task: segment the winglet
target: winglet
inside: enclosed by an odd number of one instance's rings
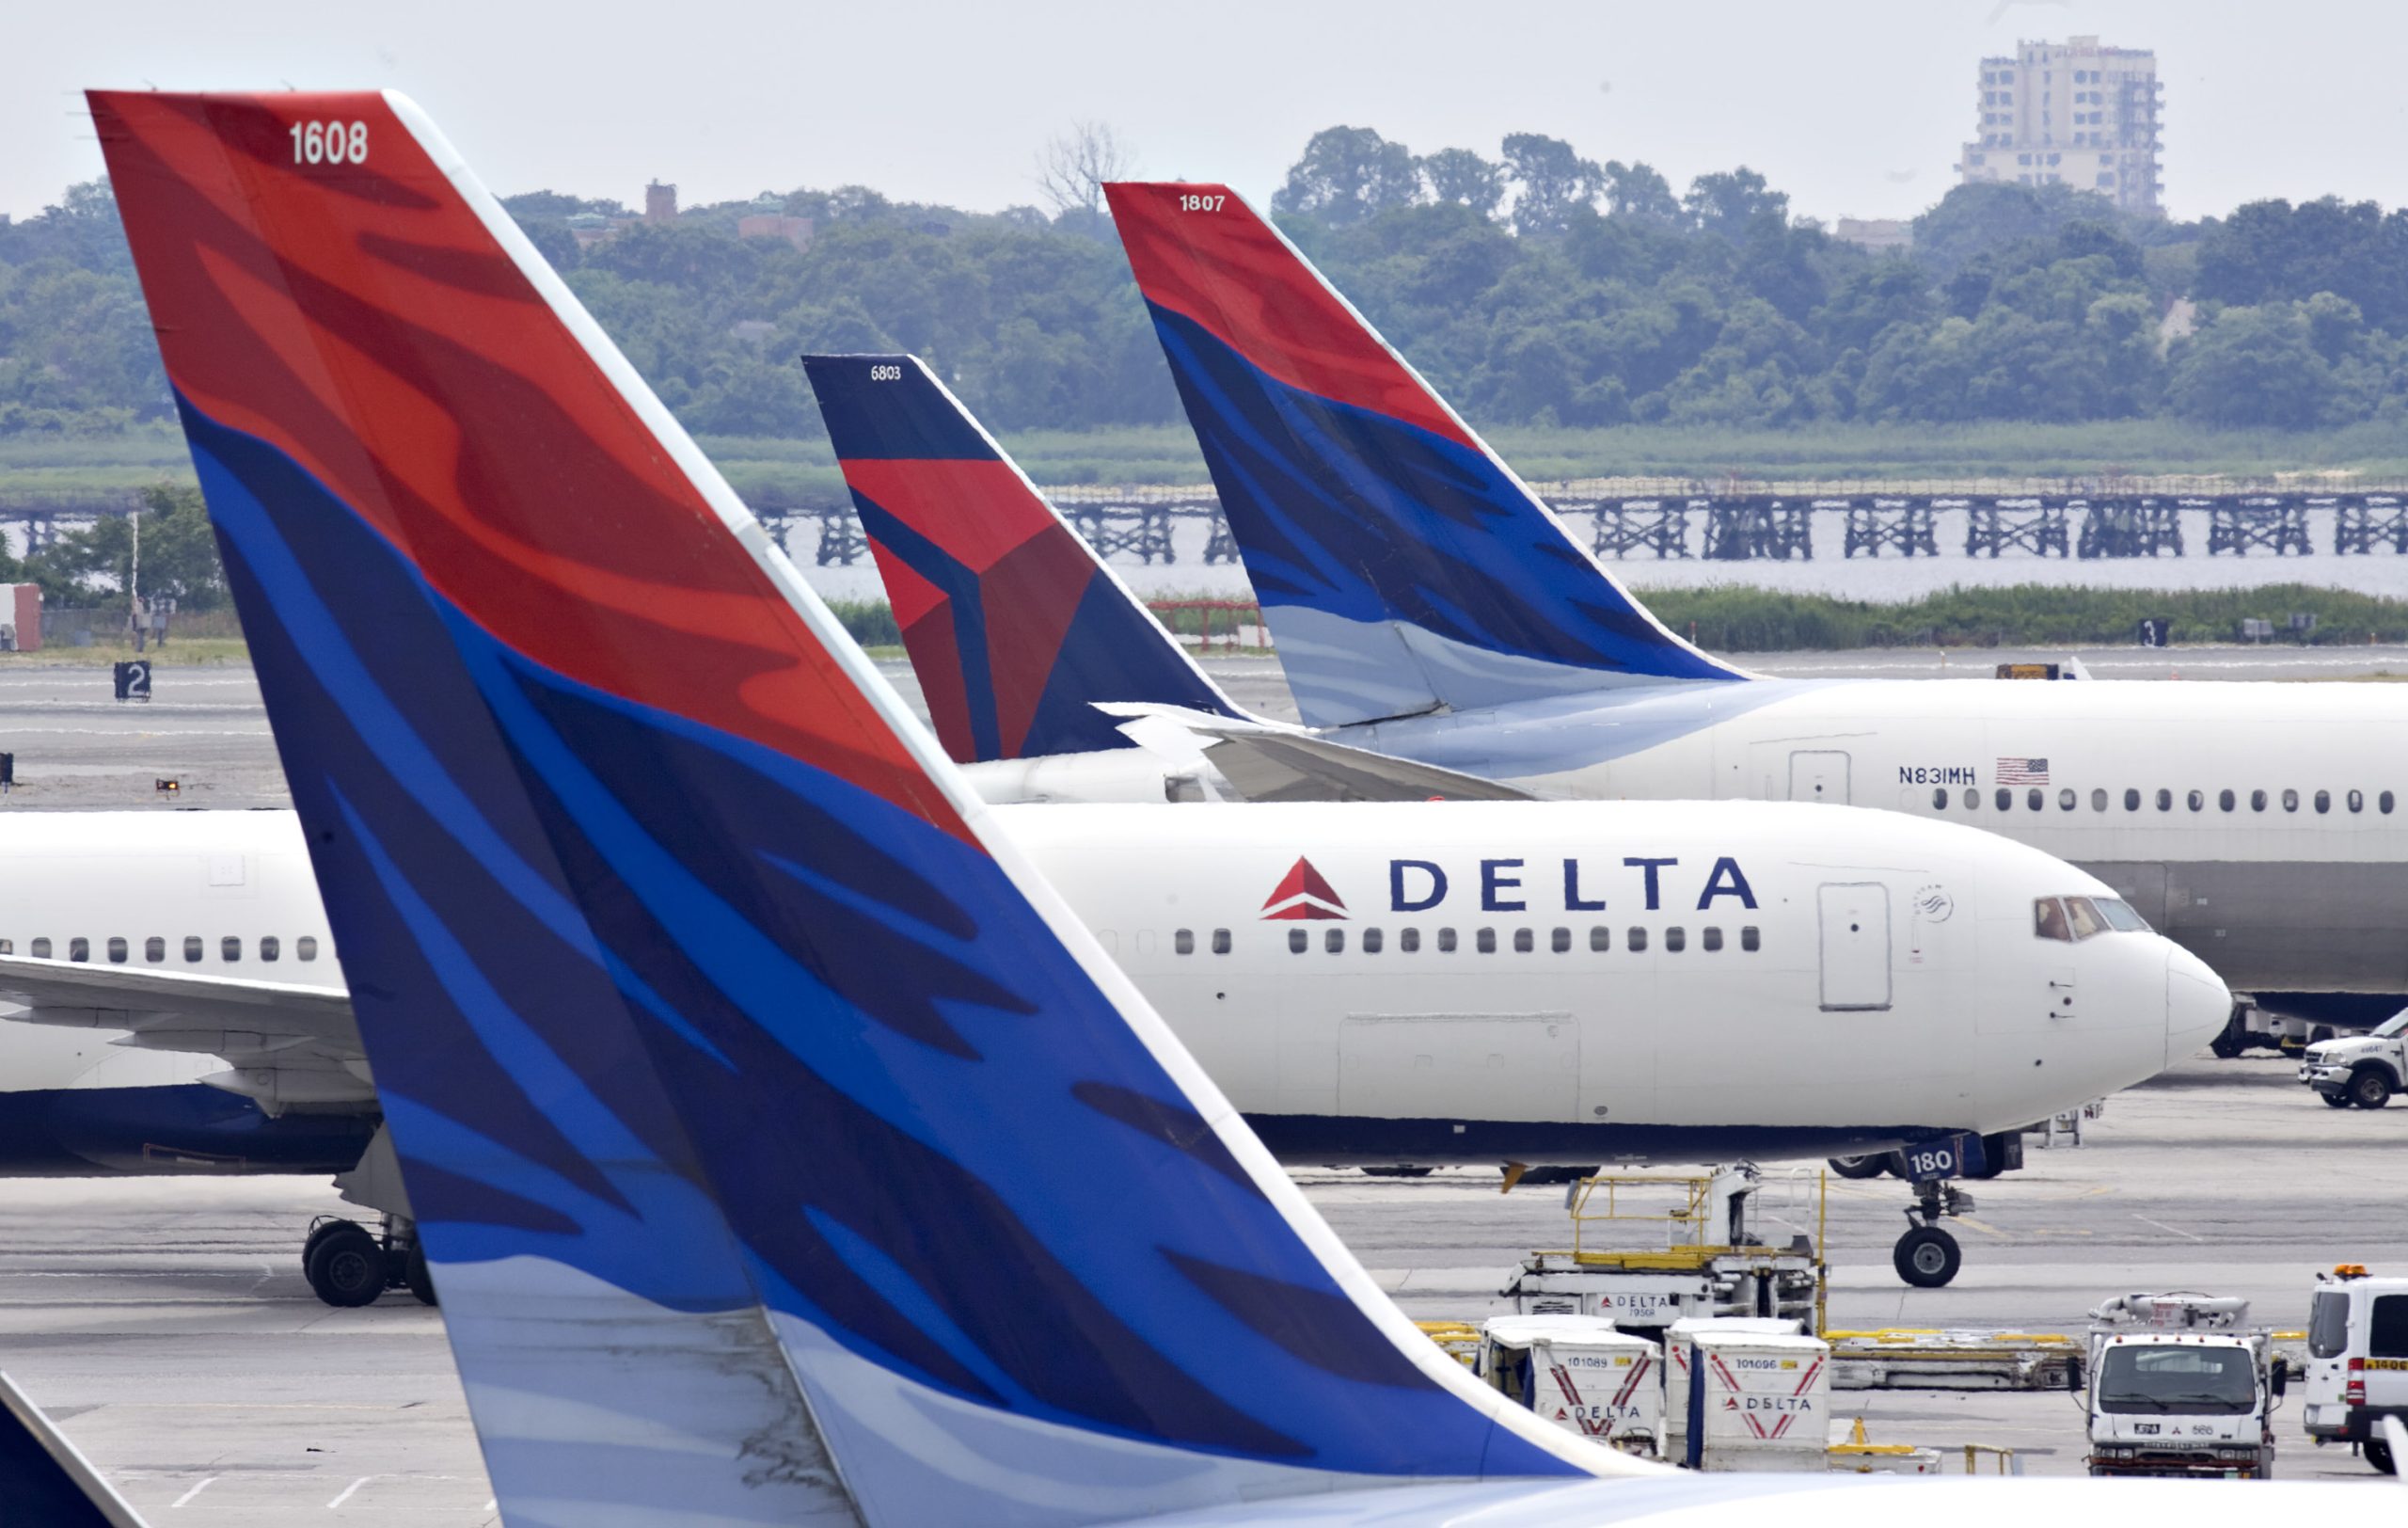
[[[453,1344],[504,1516],[539,1520],[1072,1524],[1403,1482],[1639,1472],[1473,1382],[1388,1302],[1065,904],[990,826],[987,809],[649,390],[416,109],[396,96],[171,96],[96,95],[99,128]]]
[[[1278,231],[1222,184],[1117,183],[1106,186],[1114,216],[1306,721],[1324,725],[1628,685],[1747,676],[1680,640],[1653,617]]]
[[[44,1528],[145,1528],[142,1520],[5,1373],[0,1373],[0,1515],[8,1521],[40,1525]]]
[[[1098,702],[1152,702],[1237,718],[1242,715],[948,390],[916,357],[899,356],[806,356],[804,363],[940,738],[955,761],[964,763],[1118,749],[1131,743],[1095,706]]]

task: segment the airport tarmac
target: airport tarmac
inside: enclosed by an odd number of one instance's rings
[[[311,1216],[343,1209],[322,1181],[209,1179],[0,1182],[0,1363],[155,1520],[285,1525],[347,1515],[390,1525],[497,1521],[438,1316],[401,1296],[355,1313],[322,1307],[301,1280],[297,1249]],[[2261,1056],[2223,1063],[2203,1057],[2112,1101],[2081,1147],[2033,1148],[2026,1171],[1972,1188],[1979,1209],[1956,1227],[1968,1262],[1948,1290],[1909,1291],[1888,1263],[1908,1195],[1894,1181],[1832,1182],[1829,1205],[1832,1325],[2079,1330],[2084,1309],[2111,1294],[2181,1287],[2250,1297],[2259,1322],[2297,1329],[2316,1270],[2344,1259],[2408,1270],[2408,1109],[2329,1110],[2295,1083],[2289,1063]],[[0,750],[13,751],[22,782],[8,808],[288,804],[251,675],[239,666],[160,670],[148,707],[113,702],[106,670],[0,665]],[[1413,1316],[1473,1318],[1505,1308],[1497,1294],[1523,1252],[1566,1242],[1562,1189],[1527,1187],[1500,1196],[1495,1172],[1458,1169],[1410,1182],[1313,1170],[1297,1173],[1307,1197]],[[2080,1472],[2080,1412],[2064,1394],[1841,1393],[1835,1425],[1861,1415],[1876,1442],[2010,1445],[2034,1474]],[[2171,661],[2248,661],[2252,676],[2323,675],[2337,651],[2371,671],[2408,673],[2408,652],[2354,649],[2183,650]],[[2281,1475],[2376,1479],[2346,1452],[2312,1449],[2298,1431],[2296,1396],[2277,1417]],[[1215,658],[1208,665],[1247,706],[1289,715],[1275,663]],[[1902,654],[1796,655],[1789,662],[1880,673]],[[1810,1225],[1801,1206],[1768,1220],[1776,1238]],[[160,777],[182,783],[175,798],[155,791]]]

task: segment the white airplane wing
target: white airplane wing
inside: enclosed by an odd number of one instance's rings
[[[119,1045],[214,1055],[228,1060],[230,1070],[202,1080],[258,1100],[273,1111],[286,1106],[375,1107],[375,1101],[349,997],[341,991],[293,983],[0,955],[0,1001],[24,1005],[24,1012],[8,1016],[18,1022],[127,1031]]]
[[[1338,743],[1311,732],[1164,706],[1111,704],[1097,708],[1128,719],[1120,729],[1148,750],[1182,761],[1200,756],[1217,770],[1241,799],[1249,802],[1314,802],[1533,800],[1531,792],[1513,785]]]

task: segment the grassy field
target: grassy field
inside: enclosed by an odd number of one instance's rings
[[[1793,430],[1705,429],[1646,425],[1585,430],[1505,427],[1489,432],[1490,440],[1516,470],[1534,482],[1605,477],[1659,478],[1711,485],[1732,479],[1877,485],[1938,480],[2086,480],[2108,476],[2219,476],[2254,484],[2306,474],[2342,474],[2368,482],[2408,482],[2408,432],[2382,423],[2301,433],[2216,431],[2162,420],[2096,423],[1931,426],[1837,424]],[[1038,431],[1004,436],[1003,442],[1039,485],[1192,485],[1208,482],[1203,462],[1184,423],[1093,431]],[[191,481],[180,437],[147,431],[105,439],[0,439],[0,491],[63,487],[124,488],[160,480]],[[765,502],[814,504],[842,501],[842,483],[825,440],[704,437],[700,443],[740,492]]]

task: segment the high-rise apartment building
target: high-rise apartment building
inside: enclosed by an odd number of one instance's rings
[[[2103,47],[2097,37],[2075,37],[2061,43],[2022,42],[2014,57],[1988,57],[1981,61],[1977,137],[1965,145],[1959,166],[1960,181],[2067,185],[2106,195],[2123,211],[2153,215],[2162,214],[2159,167],[2161,87],[2153,51]]]

